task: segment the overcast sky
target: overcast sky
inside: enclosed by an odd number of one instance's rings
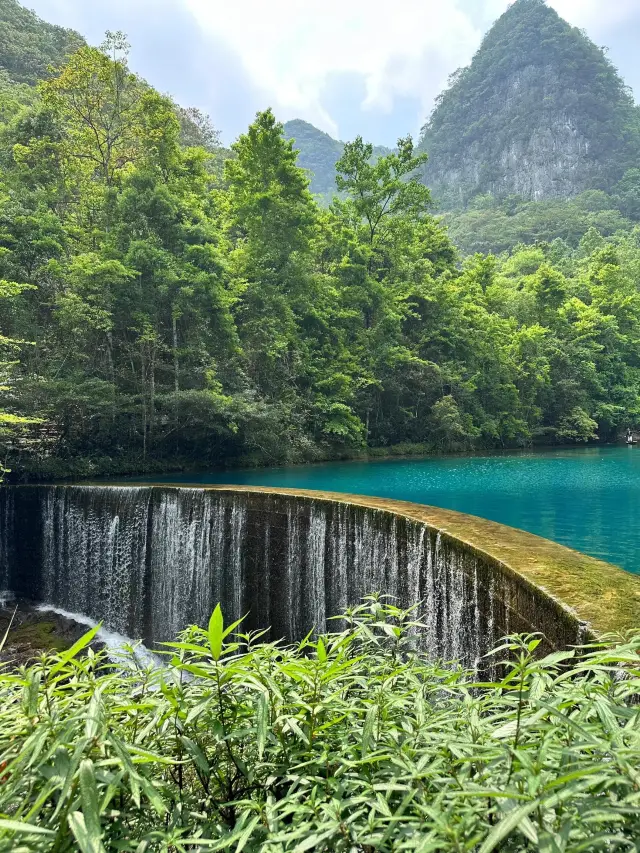
[[[246,128],[257,110],[272,106],[281,120],[303,117],[340,139],[351,139],[358,133],[375,143],[393,145],[400,135],[418,132],[451,72],[469,62],[489,24],[511,4],[507,0],[231,0],[26,0],[26,4],[48,21],[77,29],[93,44],[99,44],[106,29],[125,31],[132,45],[130,66],[156,87],[186,106],[196,106],[210,113],[227,144]],[[572,24],[584,28],[598,45],[609,47],[609,56],[640,100],[640,0],[548,0]]]

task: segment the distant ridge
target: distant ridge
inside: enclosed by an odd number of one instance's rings
[[[313,193],[324,195],[331,195],[336,193],[335,174],[335,165],[342,155],[345,143],[334,139],[330,135],[304,120],[296,119],[284,124],[284,133],[286,138],[295,140],[295,146],[300,152],[298,160],[301,167],[309,171],[312,175],[310,188]],[[391,149],[381,146],[374,146],[374,157],[378,158],[390,153]]]

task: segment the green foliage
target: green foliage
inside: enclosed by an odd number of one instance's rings
[[[629,172],[625,184],[619,184],[614,196],[599,191],[585,192],[572,199],[550,199],[543,201],[528,202],[518,197],[510,197],[501,201],[491,195],[476,197],[467,209],[448,213],[443,216],[443,221],[448,227],[451,238],[465,256],[476,253],[501,253],[510,250],[519,244],[552,243],[555,239],[575,248],[591,229],[595,229],[600,235],[608,237],[622,231],[631,231],[640,218],[640,205],[635,209],[633,172]]]
[[[217,152],[221,147],[219,131],[214,126],[210,117],[197,108],[192,107],[188,108],[177,106],[176,110],[180,124],[181,134],[181,143],[186,147],[201,147],[212,153]]]
[[[96,172],[108,188],[133,166],[154,162],[166,169],[176,149],[179,129],[170,104],[157,93],[142,84],[139,79],[128,71],[126,64],[129,46],[122,33],[107,33],[107,37],[100,50],[84,46],[70,57],[60,74],[42,86],[43,105],[63,123],[65,131],[58,148],[69,179],[95,182]]]
[[[307,122],[300,120],[288,121],[284,126],[284,134],[287,139],[293,140],[295,148],[299,153],[298,161],[301,167],[311,173],[310,188],[312,192],[320,194],[334,194],[336,190],[335,181],[336,171],[335,167],[343,152],[343,144]]]
[[[16,0],[0,0],[0,69],[4,69],[12,81],[34,85],[49,75],[50,67],[59,68],[64,62],[67,56],[72,53],[84,43],[82,37],[74,31],[46,23]]]
[[[0,395],[6,396],[11,390],[11,381],[14,370],[18,364],[17,355],[25,342],[4,336],[0,327]],[[37,419],[27,418],[15,413],[0,408],[0,442],[10,444],[24,428],[41,422]],[[0,279],[0,307],[5,300],[14,299],[31,287],[28,285]],[[0,461],[0,483],[9,470]]]
[[[608,207],[614,197],[594,190],[545,215],[544,206],[483,197],[452,227],[475,233],[462,244],[470,256],[461,262],[444,226],[430,214],[430,191],[419,181],[425,158],[407,137],[383,157],[360,138],[342,147],[335,180],[339,194],[326,209],[316,204],[293,144],[269,109],[259,115],[228,156],[217,148],[217,136],[206,115],[178,109],[128,70],[125,36],[115,32],[99,50],[81,46],[59,74],[29,93],[8,83],[0,99],[0,280],[17,283],[0,303],[5,385],[0,453],[17,472],[44,476],[113,474],[180,467],[283,463],[415,448],[423,452],[615,438],[622,429],[640,424],[640,248],[631,224]],[[635,178],[631,170],[615,191],[631,205]],[[497,256],[485,255],[506,221]]]
[[[225,627],[218,607],[207,632],[193,627],[166,649],[166,664],[155,669],[110,665],[104,656],[87,649],[91,632],[62,654],[43,655],[34,666],[0,670],[1,717],[0,851],[186,851],[190,850],[299,851],[505,851],[631,849],[638,835],[637,770],[640,753],[637,697],[640,686],[640,637],[535,658],[540,637],[510,637],[489,658],[501,663],[502,680],[474,686],[471,674],[428,660],[413,649],[419,621],[415,610],[405,612],[374,596],[344,615],[345,630],[290,647],[237,633],[238,623]]]
[[[346,145],[342,156],[336,165],[337,175],[336,182],[338,190],[347,193],[349,200],[346,205],[336,207],[353,222],[364,222],[366,229],[365,239],[373,248],[388,231],[389,223],[397,221],[397,217],[409,217],[410,221],[418,221],[425,216],[430,202],[430,192],[418,180],[417,171],[426,161],[426,155],[415,156],[411,137],[398,140],[397,153],[392,153],[372,164],[373,145],[364,143],[361,137]]]
[[[634,168],[627,171],[621,180],[614,189],[614,195],[621,212],[630,219],[635,222],[640,222],[640,169]]]

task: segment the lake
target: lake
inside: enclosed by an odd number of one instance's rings
[[[613,447],[521,452],[511,454],[438,457],[422,459],[335,463],[292,467],[205,473],[153,478],[154,482],[185,484],[231,484],[316,489],[392,498],[452,509],[493,520],[534,533],[620,566],[631,572],[640,573],[640,447]]]

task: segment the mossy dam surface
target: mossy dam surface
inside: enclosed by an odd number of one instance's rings
[[[330,618],[368,594],[383,591],[407,606],[419,601],[424,623],[419,642],[427,653],[480,669],[482,656],[507,632],[543,632],[547,648],[564,648],[596,635],[640,627],[640,579],[613,566],[522,531],[452,511],[397,501],[333,493],[252,487],[86,486],[8,486],[0,489],[0,586],[20,597],[43,602],[102,621],[108,629],[152,644],[171,639],[189,623],[205,624],[216,602],[221,601],[228,622],[247,613],[247,628],[271,628],[272,637],[303,638],[310,630],[331,628]]]

